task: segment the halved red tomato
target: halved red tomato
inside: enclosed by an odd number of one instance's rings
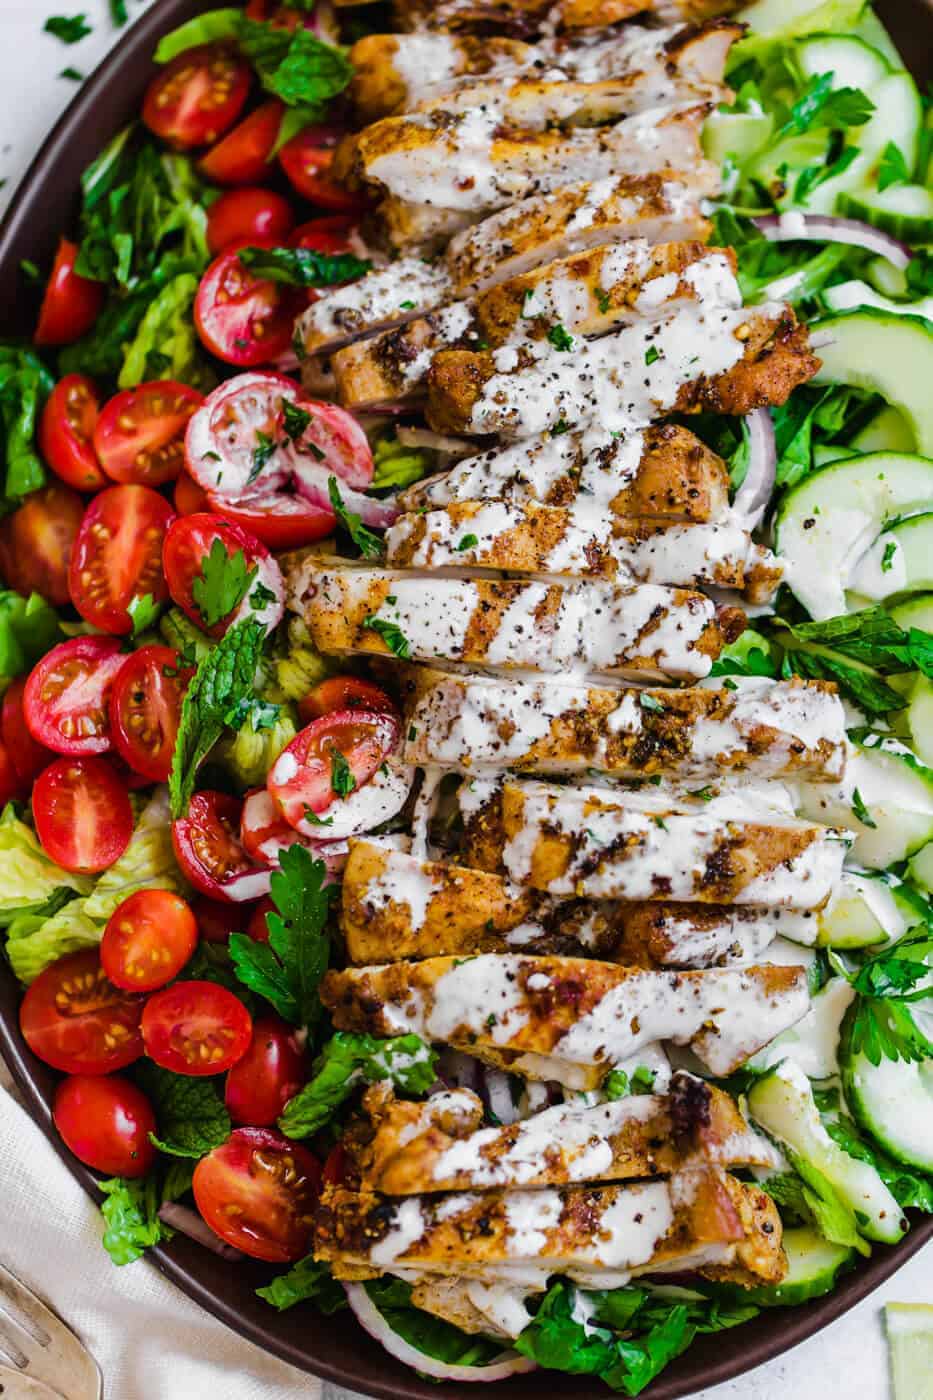
[[[82,374],[69,374],[57,383],[45,405],[39,425],[38,441],[43,457],[58,477],[77,490],[94,491],[106,485],[108,480],[99,463],[92,441],[99,410],[99,399],[94,381]]]
[[[142,998],[125,993],[109,982],[101,965],[97,947],[67,955],[46,968],[29,987],[20,1006],[20,1028],[29,1048],[45,1063],[68,1074],[105,1075],[122,1068],[139,1058],[145,1051],[139,1025],[143,1005]]]
[[[279,161],[287,177],[298,193],[311,202],[327,209],[342,212],[356,212],[368,209],[370,202],[367,196],[358,191],[351,191],[332,178],[329,173],[336,146],[344,133],[336,128],[324,126],[308,126],[283,146],[279,153]]]
[[[219,496],[208,493],[211,509],[222,513],[225,519],[251,532],[272,550],[284,550],[298,548],[324,538],[333,532],[337,520],[332,511],[314,505],[300,497],[280,492],[271,492],[263,495],[237,500],[234,505]]]
[[[210,394],[190,421],[185,441],[186,467],[194,481],[206,491],[234,500],[278,490],[288,481],[289,467],[283,449],[288,440],[284,430],[284,404],[294,404],[300,396],[300,387],[287,376],[270,371],[250,371],[225,381]]]
[[[108,920],[101,943],[101,961],[106,974],[115,985],[129,991],[148,992],[163,986],[177,976],[193,954],[197,943],[198,929],[194,915],[188,904],[174,892],[163,889],[143,889],[135,892],[120,904]]]
[[[334,711],[356,710],[397,712],[397,707],[384,690],[371,681],[352,675],[343,674],[327,678],[314,687],[298,704],[299,715],[306,724]]]
[[[246,932],[251,915],[252,905],[248,904],[213,901],[200,894],[191,905],[197,924],[200,938],[208,942],[217,943],[227,943],[232,932]]]
[[[112,685],[109,708],[112,740],[116,750],[133,771],[154,782],[165,782],[169,777],[184,695],[194,671],[181,667],[178,652],[168,647],[153,645],[140,648],[127,657]]]
[[[293,33],[298,27],[314,28],[316,16],[307,11],[302,11],[276,2],[276,0],[249,0],[246,9],[246,18],[268,24],[272,29],[283,29]]]
[[[32,804],[36,833],[47,855],[66,870],[84,874],[96,873],[108,868],[123,854],[132,836],[133,814],[128,795],[111,765],[102,757],[64,757],[55,761],[38,776],[33,787]]]
[[[211,981],[191,980],[176,982],[150,996],[142,1013],[141,1029],[146,1052],[161,1067],[174,1073],[191,1076],[213,1075],[226,1071],[241,1058],[248,1048],[252,1033],[252,1019],[242,1001],[225,987]]]
[[[28,796],[28,784],[22,780],[14,764],[9,748],[5,742],[0,741],[0,810],[8,802],[14,799]]]
[[[200,169],[208,180],[223,185],[248,185],[261,181],[270,175],[271,153],[277,138],[286,108],[279,100],[271,100],[258,107],[238,124],[200,160]]]
[[[109,637],[76,637],[53,647],[33,669],[26,682],[23,695],[23,711],[26,725],[36,742],[57,753],[69,755],[101,754],[111,747],[109,707],[112,684],[126,659],[117,640]]]
[[[308,1077],[306,1056],[297,1039],[295,1030],[278,1017],[269,1015],[254,1022],[251,1042],[245,1054],[228,1072],[225,1090],[225,1102],[233,1122],[254,1127],[262,1127],[274,1124],[285,1105],[301,1088]]]
[[[184,438],[190,418],[203,401],[204,396],[192,388],[174,381],[150,381],[117,394],[101,410],[94,433],[94,448],[104,472],[113,481],[157,487],[176,479],[184,464]]]
[[[56,1090],[53,1108],[53,1117],[60,1136],[74,1155],[91,1168],[108,1176],[136,1178],[146,1175],[155,1160],[156,1150],[149,1137],[156,1132],[156,1119],[151,1105],[143,1092],[127,1079],[116,1075],[73,1075],[61,1082]]]
[[[236,248],[230,248],[211,263],[202,277],[195,302],[194,317],[199,336],[208,350],[226,363],[245,367],[272,363],[290,347],[294,320],[305,303],[300,291],[254,274],[240,259]],[[253,240],[253,247],[270,246],[267,240]]]
[[[315,1204],[320,1190],[321,1170],[318,1160],[306,1149],[267,1128],[237,1128],[222,1146],[214,1149],[196,1165],[193,1181],[194,1199],[203,1218],[220,1238],[252,1257],[275,1263],[288,1263],[303,1257],[310,1248]]]
[[[327,1185],[340,1185],[346,1180],[348,1173],[348,1158],[346,1149],[342,1142],[337,1142],[325,1159],[322,1174],[322,1182]]]
[[[102,630],[117,634],[131,633],[133,626],[130,604],[149,595],[159,604],[169,597],[161,565],[162,539],[175,514],[166,499],[147,486],[126,484],[108,487],[88,504],[72,553],[69,582],[72,603],[84,619]]]
[[[252,616],[271,631],[284,615],[285,588],[280,568],[260,540],[217,514],[201,513],[176,519],[166,534],[163,550],[163,565],[170,593],[174,601],[197,626],[220,638],[235,621]],[[241,566],[246,590],[229,611],[219,616],[220,601],[215,595],[216,591],[207,587],[205,576],[207,564],[219,545],[226,575],[232,580],[235,561]]]
[[[187,815],[173,822],[173,843],[177,859],[188,879],[198,890],[212,899],[239,903],[258,899],[270,891],[270,871],[254,865],[239,839],[240,801],[226,794],[202,790],[192,797]]]
[[[63,484],[55,482],[26,497],[23,504],[0,522],[0,572],[6,585],[24,595],[36,592],[58,607],[70,602],[68,572],[73,549],[84,515],[85,503],[77,493]]]
[[[206,237],[209,249],[215,256],[233,244],[252,244],[265,241],[276,244],[285,244],[296,222],[291,205],[285,198],[273,191],[257,187],[248,187],[228,191],[215,200],[208,210]]]
[[[290,246],[304,248],[331,254],[343,253],[351,250],[350,234],[357,227],[358,221],[352,214],[338,214],[314,218],[294,229],[288,240]]]
[[[206,511],[209,507],[207,495],[203,488],[196,483],[186,470],[182,470],[176,481],[173,496],[175,509],[179,516],[185,516]]]
[[[104,283],[79,275],[75,270],[79,249],[77,244],[61,238],[44,295],[34,341],[37,345],[56,346],[70,343],[78,339],[90,329],[99,314],[105,295]]]
[[[276,913],[276,907],[270,896],[266,897],[257,903],[250,918],[246,931],[248,936],[258,942],[269,943],[270,933],[268,922],[268,915]]]
[[[142,121],[153,133],[177,149],[186,150],[212,143],[235,122],[245,103],[251,85],[251,69],[231,44],[214,43],[187,49],[170,62],[150,83],[143,102]]]
[[[268,866],[277,866],[282,851],[295,844],[308,845],[288,823],[265,788],[258,788],[248,793],[244,799],[241,815],[240,839],[244,848],[256,862]],[[322,826],[322,835],[326,833]]]
[[[326,813],[333,803],[369,782],[399,742],[401,724],[397,714],[383,711],[346,710],[326,714],[303,729],[280,754],[268,776],[268,789],[287,821],[299,830],[305,830],[309,811],[314,814]],[[319,834],[326,839],[326,829]]]
[[[27,676],[20,676],[13,680],[4,695],[0,717],[0,738],[15,771],[19,786],[27,789],[36,775],[56,757],[55,753],[33,737],[26,722],[24,711],[24,698]]]

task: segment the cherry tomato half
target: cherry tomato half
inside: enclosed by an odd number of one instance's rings
[[[307,809],[316,814],[324,813],[335,800],[364,785],[371,779],[397,744],[400,733],[400,721],[397,714],[383,711],[346,710],[326,714],[303,729],[280,754],[268,775],[268,789],[287,821],[301,831],[306,829]],[[338,771],[345,775],[343,784],[333,785]],[[327,831],[323,828],[319,834],[326,839]]]
[[[176,481],[173,495],[175,510],[180,517],[207,511],[209,507],[207,494],[200,485],[196,483],[186,470],[182,470]]]
[[[157,1132],[155,1114],[145,1094],[134,1084],[121,1076],[73,1075],[61,1082],[56,1090],[53,1106],[53,1118],[61,1138],[76,1157],[91,1168],[108,1176],[133,1178],[145,1176],[155,1160],[156,1152],[148,1134]]]
[[[84,874],[96,873],[110,867],[125,851],[133,832],[133,813],[127,792],[107,759],[98,757],[65,757],[55,761],[40,774],[33,787],[32,802],[36,833],[47,855],[67,870]]]
[[[69,374],[57,383],[44,407],[39,427],[38,441],[44,459],[60,479],[79,491],[94,491],[106,485],[108,480],[99,463],[92,441],[99,410],[99,398],[93,380],[81,374]]]
[[[209,208],[206,232],[208,247],[214,256],[234,243],[249,244],[264,240],[279,244],[285,243],[294,226],[295,218],[290,204],[284,197],[272,191],[256,187],[248,187],[229,191],[221,195]]]
[[[202,277],[195,301],[194,317],[199,336],[208,350],[226,363],[246,367],[273,362],[290,347],[294,320],[305,303],[300,291],[254,274],[240,259],[236,248],[229,248],[212,262]],[[268,246],[268,240],[256,240],[253,246]]]
[[[272,29],[283,29],[293,33],[298,27],[314,28],[316,17],[310,13],[277,3],[273,0],[249,0],[246,9],[246,18],[268,24]]]
[[[203,394],[173,380],[148,382],[117,394],[101,409],[94,434],[94,448],[104,472],[113,481],[157,487],[176,479],[184,464],[184,438],[190,418],[203,401]]]
[[[268,914],[277,912],[271,897],[266,897],[257,903],[247,926],[247,935],[257,942],[268,943],[270,934],[267,918]]]
[[[237,1128],[221,1147],[213,1149],[195,1168],[193,1182],[194,1199],[203,1218],[220,1238],[252,1257],[275,1263],[292,1262],[304,1256],[309,1250],[313,1225],[313,1213],[320,1187],[321,1169],[318,1160],[306,1149],[266,1128]]]
[[[340,214],[315,218],[294,229],[288,241],[290,246],[303,248],[331,254],[343,253],[351,250],[350,233],[357,227],[357,220],[351,215]]]
[[[6,585],[24,596],[36,591],[57,607],[70,603],[68,580],[71,555],[84,514],[85,503],[75,491],[60,483],[53,483],[27,496],[20,507],[0,521],[0,572]]]
[[[322,1173],[322,1182],[326,1185],[342,1185],[347,1178],[348,1172],[348,1156],[346,1148],[342,1142],[337,1142],[331,1150],[325,1160]]]
[[[385,691],[372,682],[352,675],[337,675],[326,679],[314,687],[298,704],[299,715],[306,724],[334,711],[361,709],[369,711],[387,711],[394,714],[397,708]]]
[[[258,788],[248,793],[244,799],[241,815],[240,838],[245,849],[256,862],[268,866],[277,866],[282,851],[295,844],[310,845],[285,820],[266,788]]]
[[[212,182],[224,185],[250,185],[269,177],[271,153],[276,141],[286,108],[277,99],[261,105],[238,124],[201,159],[200,168],[205,177]]]
[[[45,1063],[68,1074],[103,1075],[122,1068],[142,1056],[144,1048],[139,1026],[143,1001],[111,985],[102,968],[97,947],[67,955],[46,968],[29,987],[20,1006],[20,1028],[29,1048]]]
[[[197,626],[220,638],[234,622],[246,617],[254,617],[270,631],[280,622],[284,613],[285,588],[280,568],[260,540],[217,514],[201,513],[176,519],[166,534],[163,550],[163,565],[171,598]],[[226,578],[233,579],[237,563],[243,571],[246,590],[225,613],[219,612],[235,595],[225,590],[222,595],[205,581],[212,572],[207,561],[215,557],[219,545]]]
[[[142,121],[153,133],[177,149],[186,150],[212,143],[235,122],[245,103],[251,84],[251,69],[230,44],[215,43],[190,48],[179,54],[150,83],[143,102]]]
[[[58,644],[46,654],[29,675],[24,688],[23,708],[26,725],[35,740],[54,752],[69,755],[101,754],[111,748],[109,706],[112,684],[126,658],[116,639],[101,637],[77,637]]]
[[[248,904],[213,901],[200,894],[193,902],[191,907],[197,923],[200,938],[208,942],[225,944],[233,932],[244,932],[250,919],[252,906]]]
[[[160,889],[138,890],[121,903],[108,920],[101,943],[101,963],[110,980],[117,986],[129,991],[148,992],[163,986],[174,978],[191,958],[197,944],[198,930],[194,915],[187,903],[172,891]]]
[[[109,707],[112,741],[117,752],[133,771],[151,781],[165,782],[169,777],[184,695],[194,671],[181,667],[178,653],[171,648],[153,645],[140,648],[128,656],[113,682]]]
[[[0,808],[13,799],[28,796],[28,784],[24,784],[14,764],[10,750],[5,742],[0,741]]]
[[[249,1045],[252,1032],[252,1020],[245,1006],[232,992],[214,982],[193,980],[176,982],[150,996],[142,1013],[141,1027],[146,1053],[160,1066],[175,1073],[191,1076],[213,1075],[226,1071],[242,1057]]]
[[[241,527],[256,536],[272,550],[284,550],[298,548],[326,537],[333,532],[336,522],[335,514],[300,498],[280,491],[238,501],[234,507],[222,497],[208,493],[212,510],[221,512],[226,520]]]
[[[301,1088],[308,1078],[306,1057],[296,1037],[294,1030],[278,1017],[269,1016],[254,1022],[251,1042],[245,1054],[228,1072],[225,1091],[225,1102],[234,1123],[255,1127],[264,1127],[274,1124],[285,1105]]]
[[[236,799],[220,792],[200,791],[192,797],[187,815],[173,822],[173,843],[177,859],[184,873],[195,888],[212,899],[239,903],[254,900],[269,892],[270,872],[254,865],[239,839],[240,802]]]
[[[90,329],[99,314],[105,295],[104,283],[78,275],[75,269],[79,248],[74,242],[61,238],[44,295],[34,340],[37,345],[56,346],[70,343],[78,339]]]
[[[162,539],[175,514],[166,499],[147,486],[130,484],[108,487],[88,504],[72,553],[69,582],[72,603],[84,619],[102,630],[119,635],[131,632],[134,625],[129,605],[150,595],[157,604],[169,597],[161,565]]]
[[[353,212],[365,210],[369,204],[368,197],[357,191],[351,191],[332,178],[329,173],[334,155],[334,150],[342,134],[335,128],[320,126],[308,126],[284,145],[279,153],[279,161],[290,182],[299,194],[316,205],[339,212]]]
[[[14,769],[20,786],[27,790],[37,774],[55,758],[56,754],[33,737],[26,722],[24,711],[24,699],[27,677],[21,676],[13,680],[4,695],[0,715],[0,737]]]

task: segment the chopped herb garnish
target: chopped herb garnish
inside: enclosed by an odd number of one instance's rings
[[[660,353],[656,346],[652,345],[648,349],[645,354],[645,364],[649,366],[657,361],[660,357]]]
[[[377,633],[395,655],[404,660],[410,659],[411,653],[410,644],[397,624],[370,614],[364,618],[363,626]]]
[[[605,314],[609,309],[611,302],[611,298],[609,293],[601,288],[598,288],[596,292],[597,302],[600,313]]]
[[[320,288],[357,280],[370,270],[372,264],[349,253],[329,254],[306,248],[276,248],[246,247],[238,252],[239,260],[258,277],[287,285],[310,288]]]
[[[895,541],[889,541],[885,546],[881,562],[881,568],[882,572],[889,572],[892,567],[894,558],[897,551],[897,547]]]
[[[872,829],[876,829],[877,824],[871,815],[862,798],[857,787],[853,792],[852,801],[852,810],[857,820],[863,825]]]
[[[277,445],[274,439],[268,434],[261,430],[257,430],[254,439],[255,443],[251,460],[251,467],[247,480],[247,485],[252,484],[257,478],[268,463],[275,451]]]
[[[574,338],[561,323],[557,323],[548,330],[547,337],[550,344],[559,351],[572,351],[575,344]]]
[[[304,820],[314,826],[333,826],[334,817],[322,818],[305,803],[304,812]]]
[[[330,748],[331,772],[331,785],[335,793],[341,797],[349,796],[356,788],[357,784],[349,764],[345,756],[335,745]]]
[[[411,310],[415,309],[416,303],[412,300],[405,300],[399,304],[399,309],[406,310]]]
[[[288,400],[283,397],[280,401],[283,417],[283,425],[286,437],[293,442],[298,441],[310,425],[312,416],[309,411]]]
[[[714,790],[710,786],[706,786],[699,789],[689,791],[689,795],[700,800],[708,802],[715,796]]]
[[[565,419],[560,418],[550,431],[551,438],[565,434],[570,430],[570,426]]]
[[[638,697],[640,706],[644,709],[653,712],[664,712],[665,706],[652,695],[649,692],[641,691]]]
[[[348,510],[341,497],[335,475],[328,478],[328,489],[330,501],[337,518],[349,534],[353,542],[365,558],[379,558],[383,552],[383,543],[380,537],[363,525],[361,516]]]
[[[60,71],[59,77],[78,82],[83,81],[85,75],[74,67],[69,66]]]
[[[457,552],[461,552],[475,548],[478,542],[478,538],[475,534],[469,533],[464,535],[456,545]]]
[[[83,12],[73,16],[52,16],[47,19],[43,27],[44,32],[50,33],[63,42],[69,45],[75,44],[92,32],[92,26],[87,23],[87,16]]]

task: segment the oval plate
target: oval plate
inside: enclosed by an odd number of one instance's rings
[[[19,271],[22,258],[49,263],[60,234],[72,227],[77,210],[79,174],[116,130],[137,114],[143,89],[154,70],[151,57],[160,36],[205,8],[195,0],[162,0],[133,26],[73,101],[37,155],[0,228],[0,307],[5,308],[0,336],[29,334],[37,309]],[[272,1276],[267,1268],[250,1262],[230,1264],[179,1235],[170,1243],[150,1250],[147,1257],[189,1296],[239,1334],[302,1369],[368,1395],[393,1400],[478,1400],[477,1386],[462,1384],[438,1386],[399,1364],[361,1330],[348,1312],[324,1319],[309,1305],[278,1314],[254,1294]],[[796,1308],[776,1309],[735,1330],[700,1338],[643,1393],[645,1400],[677,1400],[768,1361],[822,1329],[881,1284],[933,1236],[933,1220],[916,1217],[904,1243],[890,1249],[879,1246],[873,1258],[853,1271],[830,1296]],[[52,1124],[51,1103],[57,1076],[28,1051],[18,1031],[19,986],[5,963],[0,963],[0,1049],[34,1118],[85,1191],[100,1200],[94,1177],[66,1150]],[[933,14],[923,0],[900,0],[878,7],[903,53],[921,54],[933,47],[916,42],[923,29],[933,34]],[[548,1372],[546,1393],[555,1400],[603,1400],[612,1393],[600,1381]],[[542,1376],[532,1374],[513,1378],[496,1389],[503,1400],[542,1400]]]

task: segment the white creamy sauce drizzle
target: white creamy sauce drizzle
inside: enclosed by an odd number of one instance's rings
[[[382,325],[403,321],[419,311],[427,311],[442,304],[451,294],[449,275],[442,264],[430,264],[419,258],[405,257],[385,267],[371,271],[357,281],[336,289],[321,297],[298,319],[299,334],[315,349],[324,341],[343,342],[362,330],[373,330]]]

